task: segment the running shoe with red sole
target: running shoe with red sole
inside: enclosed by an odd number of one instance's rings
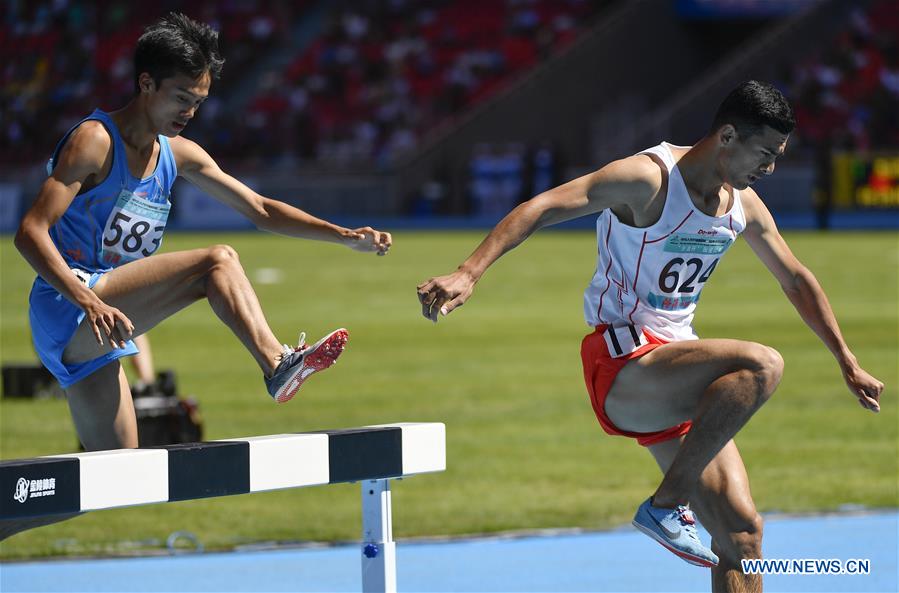
[[[346,329],[340,328],[330,333],[311,346],[305,344],[305,333],[301,333],[298,346],[295,348],[285,345],[280,361],[273,374],[270,378],[265,378],[265,383],[269,393],[274,400],[279,403],[284,403],[292,399],[308,377],[317,372],[331,367],[342,353],[348,341],[348,333]]]

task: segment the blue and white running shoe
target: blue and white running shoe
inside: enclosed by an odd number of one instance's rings
[[[632,522],[635,527],[690,564],[706,567],[715,567],[719,561],[717,555],[704,545],[698,535],[695,518],[690,510],[685,505],[679,505],[673,509],[659,508],[652,506],[651,497],[639,506]]]
[[[310,375],[316,372],[326,369],[335,364],[338,358],[345,348],[348,338],[348,333],[346,329],[341,328],[330,333],[310,347],[305,342],[305,333],[301,334],[298,345],[295,349],[285,344],[280,361],[271,378],[265,378],[265,384],[270,395],[277,403],[283,403],[291,399]]]

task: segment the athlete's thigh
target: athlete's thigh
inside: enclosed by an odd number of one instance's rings
[[[135,335],[143,334],[160,322],[203,296],[204,292],[203,282],[210,265],[210,247],[194,250],[155,255],[123,265],[103,275],[94,286],[93,290],[101,300],[123,312],[133,324]],[[108,344],[98,347],[93,331],[86,323],[82,323],[65,349],[64,359],[68,364],[92,359],[111,350]]]
[[[605,412],[619,428],[636,432],[652,432],[662,430],[692,419],[699,401],[710,384],[722,376],[739,370],[756,367],[761,353],[766,347],[755,343],[729,339],[704,339],[669,343],[659,347],[625,365],[618,374],[606,398]]]
[[[112,270],[101,277],[93,288],[94,292],[104,301],[115,306],[131,306],[141,309],[132,313],[136,316],[158,309],[164,309],[168,302],[182,298],[187,294],[195,298],[201,298],[200,282],[209,269],[211,262],[211,251],[216,248],[201,248],[197,249],[156,255],[132,262]]]

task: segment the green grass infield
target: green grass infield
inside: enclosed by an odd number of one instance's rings
[[[398,232],[389,257],[360,254],[334,245],[256,234],[169,234],[162,249],[172,251],[226,243],[237,249],[278,338],[289,344],[304,330],[312,341],[340,325],[350,329],[349,347],[335,368],[311,379],[293,402],[276,406],[266,394],[259,369],[204,301],[191,306],[150,332],[157,367],[176,370],[181,393],[198,398],[208,439],[349,427],[398,421],[439,421],[447,424],[448,471],[397,482],[393,488],[395,538],[483,533],[540,528],[606,528],[628,523],[637,505],[654,489],[661,476],[650,455],[629,439],[607,436],[596,422],[583,383],[578,345],[587,331],[582,315],[582,293],[595,268],[596,239],[592,233],[542,231],[499,261],[484,277],[467,305],[435,325],[422,318],[414,289],[421,280],[452,271],[479,243],[483,232]],[[849,393],[831,354],[803,323],[774,280],[742,240],[730,250],[704,291],[695,324],[701,337],[725,337],[762,342],[781,351],[787,365],[779,391],[737,436],[759,510],[799,512],[833,510],[850,505],[897,507],[897,268],[897,233],[787,233],[788,243],[824,286],[847,340],[865,368],[886,383],[880,415],[864,411]],[[178,529],[193,532],[209,550],[257,542],[338,541],[359,538],[359,485],[339,485],[95,512],[70,521],[17,535],[0,544],[0,558],[129,553],[163,547],[167,536]],[[64,400],[4,400],[0,400],[0,455],[4,459],[73,452],[77,440]],[[7,236],[0,238],[0,357],[3,363],[34,361],[27,319],[27,298],[33,274]]]

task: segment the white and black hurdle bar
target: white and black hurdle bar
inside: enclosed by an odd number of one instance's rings
[[[441,423],[399,423],[358,428],[263,436],[137,449],[123,449],[0,461],[0,519],[32,518],[163,502],[171,502],[309,486],[353,482],[362,482],[362,591],[396,592],[395,544],[392,534],[390,479],[445,470],[445,426]]]

